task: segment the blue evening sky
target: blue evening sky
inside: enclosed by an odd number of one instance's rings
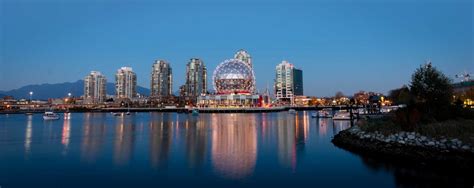
[[[92,70],[102,71],[110,82],[114,82],[114,72],[122,66],[131,66],[137,72],[139,85],[149,87],[151,65],[155,59],[164,59],[171,63],[174,74],[174,90],[184,83],[185,65],[191,57],[202,58],[208,68],[209,82],[216,66],[225,59],[232,58],[235,52],[242,48],[252,54],[259,90],[273,84],[275,66],[283,60],[287,60],[304,70],[304,89],[306,95],[329,96],[341,91],[350,95],[359,90],[386,92],[408,83],[412,72],[427,59],[431,59],[434,65],[451,77],[465,70],[474,72],[473,21],[473,0],[366,0],[362,1],[336,0],[305,1],[301,0],[278,1],[274,0],[241,0],[237,1],[213,0],[186,1],[182,0],[154,1],[70,0],[0,0],[0,64],[0,90],[10,90],[29,84],[71,82],[82,78]]]

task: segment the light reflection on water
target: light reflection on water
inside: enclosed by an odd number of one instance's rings
[[[200,114],[197,118],[188,114],[166,113],[134,113],[129,116],[116,117],[105,113],[84,113],[72,114],[70,119],[54,121],[43,121],[40,115],[29,116],[19,115],[0,116],[0,147],[4,151],[0,156],[0,184],[13,184],[21,182],[20,177],[32,179],[31,183],[49,185],[49,181],[36,177],[40,174],[57,178],[59,182],[77,181],[74,176],[86,176],[83,183],[78,185],[100,184],[98,180],[110,183],[113,178],[113,185],[124,186],[128,183],[134,185],[138,181],[145,185],[152,185],[178,183],[182,185],[193,185],[197,183],[204,185],[223,185],[241,183],[245,185],[285,185],[285,183],[310,185],[316,181],[321,185],[363,185],[364,180],[371,180],[373,184],[384,186],[394,186],[393,177],[389,171],[381,170],[376,174],[357,156],[333,146],[330,140],[337,132],[349,128],[350,123],[346,121],[333,121],[329,119],[312,119],[309,112],[299,112],[294,115],[284,112],[278,113],[244,114]],[[334,181],[334,177],[352,179],[340,175],[345,171],[352,171],[360,176],[360,181],[348,184],[343,181]],[[32,185],[24,181],[22,185]],[[116,180],[116,175],[122,178]]]

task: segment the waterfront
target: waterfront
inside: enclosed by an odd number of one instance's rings
[[[336,147],[331,142],[331,138],[340,131],[350,127],[349,121],[338,121],[334,122],[330,119],[312,119],[309,111],[300,111],[295,116],[286,112],[270,113],[227,114],[201,114],[196,117],[189,114],[167,113],[133,113],[129,116],[115,117],[107,113],[73,113],[70,119],[63,119],[56,121],[43,121],[41,115],[26,116],[22,114],[0,115],[0,186],[7,188],[12,187],[94,187],[126,187],[139,186],[143,187],[176,186],[186,187],[199,185],[224,187],[235,186],[287,186],[360,187],[364,186],[383,187],[408,186],[441,183],[453,183],[460,180],[445,176],[439,179],[435,173],[425,169],[408,168],[391,164],[381,163],[375,160],[361,157]]]

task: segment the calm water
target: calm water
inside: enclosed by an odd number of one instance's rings
[[[412,178],[417,171],[408,171],[410,179],[404,178],[404,170],[371,161],[334,146],[330,141],[337,132],[350,127],[349,122],[335,122],[326,119],[320,120],[312,119],[309,112],[299,112],[295,116],[282,111],[281,113],[243,114],[200,114],[197,118],[187,114],[167,113],[139,113],[124,117],[115,117],[105,113],[81,113],[73,114],[70,120],[44,121],[39,114],[31,116],[19,115],[0,115],[0,187],[105,187],[118,186],[122,187],[141,186],[146,187],[193,186],[216,186],[220,187],[239,186],[283,186],[288,187],[297,185],[327,187],[393,187],[401,185],[410,185],[421,183]]]

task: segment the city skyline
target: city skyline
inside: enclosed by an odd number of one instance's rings
[[[116,67],[127,66],[133,67],[140,86],[150,87],[150,63],[155,59],[165,59],[173,68],[173,93],[184,83],[186,62],[194,56],[205,62],[208,73],[212,73],[219,63],[232,57],[237,50],[244,49],[252,55],[252,64],[258,78],[257,89],[261,91],[273,83],[275,66],[283,60],[288,60],[304,71],[305,94],[313,96],[332,96],[338,91],[350,95],[360,90],[383,92],[408,84],[412,71],[421,65],[427,59],[431,59],[433,64],[455,81],[454,75],[473,70],[472,2],[464,1],[429,3],[408,2],[383,4],[365,2],[367,6],[347,3],[290,3],[284,1],[252,3],[248,1],[224,3],[179,3],[166,2],[158,3],[146,2],[94,3],[90,2],[74,3],[61,3],[52,1],[33,4],[10,1],[2,1],[1,21],[2,25],[1,60],[2,68],[0,78],[9,81],[0,83],[0,90],[8,90],[31,84],[74,82],[93,70],[101,71],[108,79],[114,77]],[[197,8],[202,10],[192,16],[184,14]],[[170,12],[166,8],[154,13],[156,7],[167,7],[176,12]],[[225,14],[232,11],[243,13],[234,15]],[[398,10],[405,14],[390,15]],[[212,88],[209,79],[207,87]]]

